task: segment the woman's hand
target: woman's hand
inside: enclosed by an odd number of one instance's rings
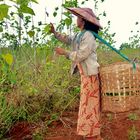
[[[55,48],[55,50],[56,54],[61,55],[67,55],[67,53],[65,49],[58,47],[59,48]]]
[[[55,50],[56,54],[61,55],[65,55],[66,53],[65,49],[58,47],[59,48],[55,48]]]
[[[55,33],[56,32],[53,24],[51,22],[50,25],[50,31],[51,33]]]

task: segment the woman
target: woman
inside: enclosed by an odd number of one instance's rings
[[[55,50],[58,55],[63,55],[65,56],[73,62],[72,64],[71,73],[73,74],[76,68],[78,67],[81,77],[81,85],[80,102],[78,118],[77,129],[77,134],[82,136],[87,140],[102,140],[102,139],[100,135],[100,99],[99,88],[98,69],[99,65],[97,61],[96,50],[97,46],[96,45],[95,37],[93,36],[92,31],[96,32],[97,33],[101,28],[100,24],[93,12],[90,8],[67,8],[70,12],[77,16],[77,25],[80,29],[81,30],[80,34],[77,34],[73,37],[63,35],[55,31],[53,24],[51,24],[51,32],[54,33],[55,37],[61,41],[70,45],[71,45],[72,49],[71,51],[68,51],[62,48],[56,48]]]

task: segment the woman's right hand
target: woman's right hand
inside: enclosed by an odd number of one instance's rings
[[[50,31],[51,33],[55,33],[55,29],[53,24],[51,22],[50,25]]]

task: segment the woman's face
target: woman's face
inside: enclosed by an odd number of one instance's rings
[[[77,17],[77,27],[80,27],[78,28],[83,29],[84,27],[85,22],[84,21],[81,17]]]

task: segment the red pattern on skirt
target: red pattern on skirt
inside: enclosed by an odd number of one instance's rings
[[[78,135],[80,135],[88,137],[92,137],[98,135],[100,135],[100,97],[99,86],[99,82],[98,75],[85,76],[83,73],[81,65],[78,64],[78,66],[81,76],[81,85],[80,102],[78,118],[77,131]]]

